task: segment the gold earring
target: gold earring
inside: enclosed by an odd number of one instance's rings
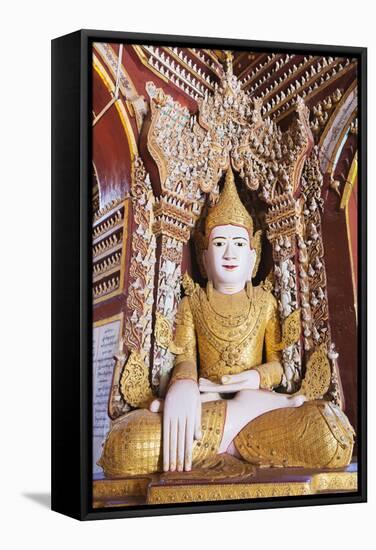
[[[247,281],[246,286],[246,293],[248,298],[251,299],[253,295],[253,288],[252,283],[251,281]]]
[[[206,287],[206,294],[209,301],[211,300],[213,292],[213,284],[211,280],[208,280]]]
[[[261,256],[262,234],[262,230],[257,230],[252,239],[252,245],[251,243],[252,248],[256,251],[256,259],[253,270],[252,275],[254,278],[256,274],[260,263]]]

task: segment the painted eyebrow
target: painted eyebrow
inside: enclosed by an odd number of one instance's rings
[[[229,237],[222,236],[218,236],[212,239],[213,241],[217,239],[225,239]],[[235,237],[231,239],[236,240],[237,240],[241,239],[247,241],[247,238],[243,237]]]

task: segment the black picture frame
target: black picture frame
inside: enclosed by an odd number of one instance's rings
[[[351,47],[180,36],[89,30],[82,30],[52,40],[52,509],[77,519],[85,520],[194,513],[365,502],[367,498],[367,403],[366,399],[367,369],[366,345],[367,317],[366,245],[367,203],[367,49]],[[91,189],[90,185],[91,141],[91,57],[92,43],[98,41],[236,49],[269,52],[285,52],[350,56],[358,58],[359,124],[359,216],[358,249],[359,257],[358,406],[359,422],[357,435],[358,443],[358,492],[351,493],[260,499],[253,501],[229,501],[171,505],[150,505],[121,508],[92,509],[91,436],[92,336],[91,249]]]

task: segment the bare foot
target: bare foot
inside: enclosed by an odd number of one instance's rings
[[[219,393],[215,392],[206,392],[200,394],[201,403],[205,403],[206,402],[220,400],[222,399]]]
[[[220,447],[218,452],[222,452],[226,451],[229,445],[244,426],[257,417],[270,411],[281,408],[298,407],[302,405],[306,400],[306,396],[300,395],[291,397],[285,394],[280,394],[272,391],[260,390],[245,390],[237,393],[235,397],[227,402],[227,412],[223,435]]]
[[[163,411],[164,404],[164,400],[162,399],[155,399],[150,403],[149,408],[149,410],[154,413],[158,413]]]
[[[288,402],[291,404],[287,405],[293,407],[298,407],[302,405],[303,403],[307,401],[307,400],[306,396],[302,395],[296,395],[298,396],[293,396],[288,398]]]

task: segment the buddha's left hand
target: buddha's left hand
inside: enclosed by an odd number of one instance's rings
[[[255,370],[249,370],[238,374],[221,376],[221,384],[216,383],[204,378],[199,378],[199,388],[200,392],[234,393],[242,390],[259,389],[260,385],[260,374]]]

